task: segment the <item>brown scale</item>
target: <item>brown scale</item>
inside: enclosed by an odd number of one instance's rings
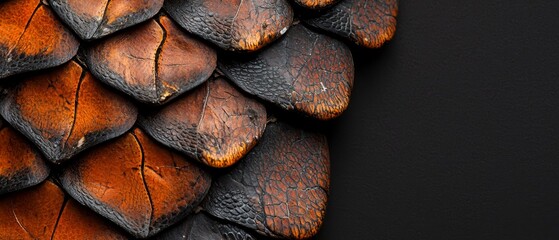
[[[226,76],[247,92],[274,103],[287,110],[296,110],[318,119],[327,120],[339,116],[348,106],[354,79],[354,65],[351,52],[346,45],[330,37],[316,33],[301,25],[294,25],[285,36],[276,43],[257,54],[243,57],[231,55],[221,59],[219,66]]]
[[[287,0],[191,0],[187,1],[177,0],[170,0],[165,1],[164,8],[170,15],[174,19],[184,28],[188,31],[197,35],[209,41],[226,50],[237,51],[255,51],[272,42],[284,34],[291,24],[293,20],[293,11]]]
[[[144,21],[154,16],[159,11],[163,4],[163,0],[97,0],[93,1],[75,0],[48,0],[49,3],[62,20],[72,28],[82,39],[98,39],[120,30],[134,25]]]
[[[60,181],[69,194],[80,202],[112,221],[136,237],[144,238],[155,234],[185,217],[202,200],[210,186],[211,180],[210,176],[196,165],[189,162],[183,157],[159,145],[137,128],[131,132],[115,140],[90,150],[77,161],[64,170]]]
[[[139,122],[143,129],[161,143],[185,153],[190,156],[199,160],[208,166],[221,168],[231,166],[250,151],[264,131],[266,123],[266,110],[263,105],[241,93],[223,78],[217,78],[208,82],[162,109],[141,117]]]
[[[396,29],[396,17],[398,13],[398,0],[344,0],[333,7],[326,10],[315,16],[308,16],[304,18],[306,22],[313,26],[335,33],[350,40],[358,45],[369,48],[378,48],[393,37]]]
[[[72,58],[77,52],[79,43],[70,30],[67,29],[57,18],[51,9],[39,0],[14,0],[0,2],[0,78],[2,78],[19,73],[52,67],[62,64]]]
[[[61,190],[57,185],[50,181],[47,181],[37,186],[5,196],[0,197],[0,239],[30,239],[34,240],[51,239],[55,240],[74,239],[83,239],[87,237],[95,236],[95,239],[127,239],[129,238],[109,222],[88,209],[80,205],[73,199],[66,198]]]
[[[49,160],[55,163],[59,163],[68,159],[87,148],[122,134],[132,127],[136,119],[137,111],[131,102],[107,88],[95,80],[92,75],[75,62],[72,61],[64,65],[23,79],[14,87],[7,90],[8,94],[0,103],[0,112],[6,121],[36,144]]]
[[[311,237],[317,233],[324,219],[329,185],[329,175],[330,171],[328,145],[323,135],[307,132],[279,122],[269,124],[260,142],[235,169],[217,179],[211,189],[204,206],[207,212],[216,217],[236,223],[270,236],[294,239],[303,239]]]
[[[0,117],[0,194],[14,191],[35,185],[41,182],[48,177],[50,171],[39,152],[35,148],[35,146],[28,142],[27,139],[18,132],[7,125],[3,125],[3,121]]]
[[[160,16],[138,26],[103,40],[87,50],[87,62],[94,74],[102,81],[142,102],[154,104],[162,104],[191,89],[208,79],[216,67],[216,53],[212,48],[194,37],[183,32],[166,16]]]

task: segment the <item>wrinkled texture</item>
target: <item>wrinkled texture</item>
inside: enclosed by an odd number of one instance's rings
[[[254,236],[238,226],[212,219],[203,213],[198,213],[200,214],[191,215],[185,220],[155,237],[154,240],[208,240],[212,239],[233,240],[256,240]]]
[[[30,143],[19,133],[10,127],[2,124],[2,120],[0,117],[0,194],[14,191],[35,185],[41,182],[48,177],[50,170],[39,153],[35,148],[35,146]]]
[[[186,30],[203,38],[226,50],[237,51],[255,51],[272,42],[285,33],[293,21],[293,12],[287,0],[192,0],[187,1],[179,0],[166,0],[163,8]]]
[[[93,1],[73,0],[47,0],[53,9],[63,21],[67,24],[83,39],[97,39],[142,22],[154,16],[161,8],[163,4],[163,0],[129,0],[125,1],[119,0],[97,0]]]
[[[81,151],[122,134],[132,127],[137,117],[137,109],[126,99],[97,82],[90,74],[77,63],[72,61],[64,65],[46,72],[25,79],[8,91],[8,95],[0,102],[0,114],[16,129],[21,132],[34,143],[51,162],[58,163],[67,160]]]
[[[216,217],[231,221],[270,236],[298,239],[308,238],[316,234],[322,223],[325,212],[329,183],[329,158],[328,147],[325,136],[300,130],[283,123],[269,123],[265,133],[260,142],[234,170],[216,180],[206,199],[204,206],[208,213]]]
[[[340,1],[341,0],[294,0],[294,2],[295,2],[301,6],[311,9],[315,10],[324,8],[329,7]]]
[[[37,239],[81,239],[85,236],[95,236],[95,239],[127,239],[127,237],[121,234],[118,229],[111,225],[105,220],[88,209],[78,205],[73,199],[65,199],[64,193],[52,181],[47,181],[37,186],[0,198],[0,239],[28,239],[32,240]]]
[[[216,66],[217,57],[215,51],[204,43],[184,33],[166,16],[162,16],[97,43],[87,51],[87,63],[94,75],[107,84],[129,95],[142,102],[154,104],[162,104],[195,87],[209,78]]]
[[[0,2],[0,78],[2,78],[19,73],[52,67],[60,65],[69,60],[76,55],[79,45],[79,43],[70,30],[66,29],[63,24],[59,22],[55,15],[49,7],[43,4],[38,0],[14,0]]]
[[[354,77],[354,65],[351,52],[346,45],[330,37],[315,33],[300,25],[296,25],[289,30],[286,36],[273,45],[259,53],[249,56],[230,55],[220,60],[219,67],[228,77],[244,90],[288,110],[294,109],[312,117],[323,120],[334,118],[340,115],[348,106]]]
[[[77,200],[118,225],[136,237],[144,238],[155,234],[183,218],[202,200],[210,186],[211,178],[207,173],[181,156],[160,146],[136,128],[134,131],[119,138],[89,151],[72,165],[65,169],[61,177],[61,183],[66,191]]]
[[[358,45],[369,48],[378,48],[393,37],[396,29],[396,17],[398,13],[398,0],[344,0],[333,7],[326,10],[315,16],[304,18],[304,21],[311,25],[339,35],[352,41]]]
[[[245,155],[256,143],[264,131],[266,123],[266,111],[265,107],[253,99],[247,97],[238,91],[224,79],[220,78],[210,81],[189,93],[184,97],[172,103],[168,106],[160,110],[146,115],[140,118],[139,124],[149,134],[157,140],[165,145],[178,150],[212,167],[227,167],[232,165]]]

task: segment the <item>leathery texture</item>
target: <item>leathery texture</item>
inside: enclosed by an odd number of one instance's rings
[[[335,6],[315,15],[311,14],[304,18],[304,21],[311,25],[331,32],[348,39],[358,45],[369,48],[378,48],[393,37],[396,29],[396,17],[398,13],[398,0],[344,0]]]
[[[13,0],[0,2],[1,15],[0,20],[0,78],[4,78],[19,73],[48,68],[60,65],[66,62],[76,55],[79,46],[79,42],[70,31],[60,22],[52,11],[49,6],[42,4],[40,0]]]
[[[181,156],[157,144],[139,129],[135,129],[117,139],[89,151],[64,170],[60,178],[63,188],[75,199],[101,215],[109,219],[136,237],[144,238],[150,236],[175,223],[189,214],[191,210],[199,204],[206,194],[211,184],[211,178],[205,171]]]
[[[136,120],[137,114],[137,109],[131,102],[107,88],[94,79],[92,75],[76,62],[71,61],[61,66],[23,80],[9,90],[7,95],[0,102],[0,113],[6,121],[32,141],[51,162],[60,163],[69,159],[80,152],[90,147],[118,136],[130,129]]]
[[[281,39],[275,44],[256,54],[248,56],[230,55],[220,60],[219,67],[225,74],[241,88],[249,93],[271,102],[287,110],[296,110],[318,119],[325,120],[337,117],[346,109],[348,105],[354,78],[354,65],[351,52],[346,45],[330,37],[316,33],[301,25],[296,25],[289,30],[285,37]]]
[[[219,220],[213,218],[204,213],[200,213],[196,214],[192,214],[183,221],[167,230],[153,239],[156,240],[178,240],[176,239],[193,240],[219,239],[228,240],[253,240],[257,239],[253,234],[234,224]]]
[[[264,131],[267,119],[265,106],[238,91],[223,78],[217,78],[207,82],[203,85],[189,93],[184,97],[172,103],[161,110],[145,114],[139,119],[139,125],[150,135],[155,139],[165,145],[178,150],[212,167],[222,168],[232,166],[252,149]]]
[[[223,49],[233,51],[255,51],[274,41],[286,32],[293,20],[293,10],[286,0],[191,0],[187,1],[177,0],[167,0],[164,4],[164,8],[169,14],[174,19],[184,28],[188,31],[201,37],[213,43]]]
[[[266,235],[294,239],[303,239],[313,236],[318,230],[322,223],[325,211],[329,186],[329,154],[326,138],[322,135],[305,131],[280,122],[269,124],[260,142],[237,167],[227,174],[216,180],[204,204],[206,211],[213,216],[233,222],[254,230]]]

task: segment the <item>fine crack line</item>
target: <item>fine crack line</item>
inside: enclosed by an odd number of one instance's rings
[[[140,149],[141,157],[141,163],[140,172],[143,184],[147,194],[151,209],[150,214],[148,229],[146,230],[148,230],[146,235],[149,235],[154,213],[154,207],[150,192],[148,188],[147,184],[145,180],[144,170],[145,168],[145,156],[143,147],[141,143],[135,133],[131,133],[131,134],[134,138]]]
[[[66,205],[68,201],[68,198],[65,197],[63,203],[61,207],[56,221],[54,226],[53,231],[51,235],[51,240],[54,239],[54,236],[56,232],[56,228],[57,228],[61,217]]]
[[[81,87],[81,86],[86,75],[86,70],[82,68],[82,72],[80,76],[75,95],[74,108],[73,121],[71,127],[71,128],[65,141],[63,147],[63,149],[65,149],[71,136],[72,136],[76,124],[78,109],[78,102],[79,94]],[[77,146],[80,147],[82,146]]]
[[[24,30],[17,40],[15,45],[13,45],[11,49],[10,49],[6,55],[6,56],[9,56],[14,49],[19,45],[19,43],[23,36],[26,32],[27,31],[34,16],[38,10],[42,5],[40,2],[36,8],[35,8],[26,24],[24,28]],[[12,60],[10,59],[12,58],[8,57],[8,60]]]
[[[13,208],[12,211],[13,215],[16,220],[16,221],[21,228],[33,239],[35,239],[35,236],[24,227],[19,220],[16,214],[15,215],[15,211]]]
[[[107,13],[109,4],[110,4],[110,0],[108,0],[105,6],[105,8],[103,12],[101,20],[94,31],[92,32],[91,36],[88,37],[90,38],[96,35],[98,32],[100,28],[103,24],[105,17]]]
[[[208,82],[205,83],[206,87],[206,94],[204,98],[201,115],[196,126],[196,133],[199,133],[200,126],[204,118],[205,113],[208,103],[208,101],[210,93],[210,83]],[[197,144],[197,145],[195,149],[195,156],[198,157],[199,157],[198,148],[200,147],[197,147],[203,144],[200,142],[200,138],[196,138]]]
[[[154,58],[155,62],[154,79],[154,84],[156,88],[155,90],[156,94],[156,98],[159,98],[159,100],[164,101],[164,96],[160,95],[162,94],[162,89],[163,87],[161,81],[159,81],[159,62],[162,49],[167,37],[167,31],[157,18],[155,21],[161,29],[163,33],[162,39],[156,51]]]

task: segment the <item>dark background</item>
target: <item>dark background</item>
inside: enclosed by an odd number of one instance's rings
[[[354,52],[356,60],[356,78],[351,104],[345,114],[331,124],[329,135],[332,159],[331,194],[325,222],[317,239],[559,239],[559,92],[559,1],[550,0],[544,1],[489,0],[485,1],[429,1],[401,0],[398,29],[394,39],[379,50]]]

